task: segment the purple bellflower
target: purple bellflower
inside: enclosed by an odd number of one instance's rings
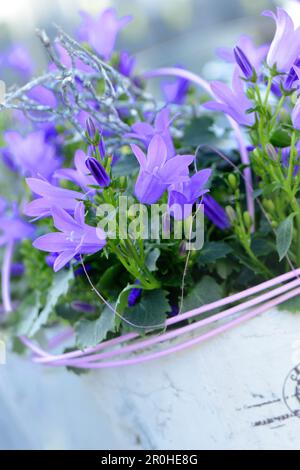
[[[209,191],[204,187],[211,175],[211,169],[205,169],[200,171],[195,174],[187,181],[183,182],[170,186],[169,191],[169,196],[168,203],[170,212],[173,216],[175,220],[180,220],[185,219],[190,216],[192,209],[193,204],[203,195]]]
[[[135,194],[137,198],[141,203],[152,204],[158,201],[170,185],[183,182],[188,181],[189,165],[193,162],[195,157],[192,155],[178,155],[167,160],[167,147],[163,138],[159,135],[155,135],[150,142],[148,149],[147,156],[144,153],[137,145],[133,144],[130,146],[140,165],[140,170],[135,187]]]
[[[169,127],[172,121],[170,118],[170,110],[165,107],[156,115],[153,126],[146,122],[139,122],[135,123],[132,127],[133,132],[128,134],[127,136],[141,141],[147,147],[148,147],[152,138],[156,135],[158,135],[162,137],[167,147],[167,158],[172,158],[175,154],[175,150],[170,131]]]
[[[236,62],[243,74],[246,79],[250,79],[252,78],[254,73],[254,69],[249,60],[243,51],[237,45],[234,49],[234,54]]]
[[[292,112],[292,122],[295,129],[300,130],[300,97],[299,97]]]
[[[44,180],[35,178],[27,178],[26,182],[32,192],[40,197],[26,204],[24,210],[25,215],[36,218],[42,218],[50,215],[53,207],[58,206],[69,212],[74,212],[79,200],[82,200],[84,196],[82,193],[75,191],[58,187],[55,186]]]
[[[46,142],[44,131],[34,131],[24,137],[17,132],[13,131],[8,131],[4,133],[4,139],[7,145],[4,151],[5,161],[10,161],[15,168],[23,175],[28,176],[35,176],[40,175],[47,178],[51,177],[60,164],[60,159],[56,157],[56,147]]]
[[[11,312],[13,309],[11,301],[10,286],[10,280],[12,273],[12,265],[14,246],[15,244],[25,239],[30,238],[34,235],[34,227],[21,219],[15,205],[11,214],[7,214],[3,209],[0,215],[0,247],[5,246],[1,276],[1,285],[3,306],[5,312]]]
[[[95,192],[90,186],[98,184],[97,183],[94,177],[90,175],[85,163],[87,157],[85,153],[81,150],[76,150],[74,160],[75,169],[71,168],[65,168],[57,170],[54,174],[54,177],[67,180],[74,182],[77,186],[81,187],[84,192],[91,194]]]
[[[140,297],[141,297],[142,289],[138,288],[133,288],[130,292],[128,298],[128,307],[132,307],[135,306]],[[135,284],[140,284],[140,281],[136,279]]]
[[[243,81],[239,76],[239,70],[235,69],[233,77],[232,90],[224,83],[217,81],[211,83],[211,88],[218,101],[206,102],[203,106],[207,109],[216,111],[220,111],[232,117],[238,124],[243,125],[252,126],[254,123],[254,113],[248,114],[247,110],[251,108],[252,104],[245,94]]]
[[[11,49],[7,53],[5,59],[7,66],[15,70],[24,78],[27,79],[33,74],[34,70],[34,65],[31,57],[29,52],[23,45],[19,44],[14,44]]]
[[[119,58],[118,69],[121,74],[127,77],[131,77],[133,74],[134,69],[136,64],[136,58],[133,56],[129,55],[126,51],[122,51],[120,54]]]
[[[267,44],[257,47],[255,45],[251,37],[246,35],[242,35],[239,39],[237,43],[237,47],[245,54],[249,61],[251,63],[255,70],[259,70],[262,63],[265,59],[267,55],[269,49],[269,45]],[[231,63],[235,63],[236,61],[233,49],[229,48],[219,48],[217,51],[218,56],[227,62]]]
[[[298,97],[298,99],[296,103],[292,112],[292,122],[295,129],[300,130],[300,97]],[[293,68],[296,75],[296,81],[298,82],[300,79],[300,68],[295,65],[294,66]]]
[[[291,68],[287,76],[286,77],[284,84],[284,88],[287,90],[291,90],[294,85],[298,85],[299,77],[299,73],[297,73],[297,67],[299,72],[300,63],[300,59],[297,59],[294,64]]]
[[[275,14],[271,11],[264,11],[262,15],[273,18],[276,23],[276,32],[267,56],[267,63],[270,68],[276,65],[278,72],[288,72],[300,54],[300,28],[295,29],[294,24],[291,18],[285,10],[281,8],[277,8],[277,14]]]
[[[77,31],[78,36],[81,41],[85,41],[90,44],[93,49],[102,57],[106,60],[110,59],[113,51],[118,33],[122,29],[132,20],[132,16],[126,16],[122,18],[118,19],[117,14],[114,8],[109,8],[101,12],[95,19],[86,12],[82,11],[80,13],[83,22]]]
[[[211,195],[207,194],[203,198],[204,212],[206,217],[215,225],[220,229],[223,230],[229,229],[231,225],[225,210],[223,209]]]
[[[87,168],[100,187],[105,187],[109,186],[110,182],[110,178],[102,164],[95,158],[93,157],[88,157],[85,163]]]
[[[4,213],[0,214],[0,247],[10,242],[19,241],[33,236],[35,230],[33,226],[21,219],[19,213],[15,207],[11,214]]]
[[[49,233],[40,237],[34,241],[33,246],[40,250],[52,253],[59,253],[59,256],[55,260],[53,268],[55,272],[59,271],[71,261],[75,257],[82,254],[94,254],[102,249],[106,243],[105,238],[105,234],[102,229],[89,226],[85,222],[84,204],[80,201],[75,208],[74,218],[69,215],[66,211],[58,207],[53,207],[51,211],[55,228],[60,231]]]

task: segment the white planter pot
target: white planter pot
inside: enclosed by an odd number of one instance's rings
[[[10,354],[6,366],[0,366],[0,448],[65,449],[294,449],[300,449],[299,433],[300,429],[300,419],[292,414],[282,398],[282,391],[287,374],[300,360],[300,316],[274,310],[243,324],[229,332],[186,351],[149,363],[124,368],[98,370],[79,377],[63,369],[39,366]],[[286,390],[289,394],[295,385],[288,381]],[[296,404],[288,399],[288,405]]]

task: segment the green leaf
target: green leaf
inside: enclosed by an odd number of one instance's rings
[[[118,265],[113,265],[106,269],[105,271],[101,276],[99,283],[97,286],[100,291],[112,289],[114,286],[115,282],[114,282],[117,276],[120,271],[120,266]]]
[[[295,216],[295,213],[291,213],[285,220],[281,222],[277,230],[276,231],[276,245],[277,251],[279,255],[279,261],[281,261],[286,255],[287,254],[290,247],[292,241],[293,229],[293,220]]]
[[[152,290],[154,291],[144,292],[140,301],[140,302],[133,307],[126,309],[123,316],[130,324],[123,320],[124,330],[127,331],[138,331],[141,333],[154,329],[158,329],[163,328],[166,320],[166,314],[172,310],[167,299],[167,292],[160,290]]]
[[[100,316],[97,320],[91,321],[84,319],[80,321],[75,325],[76,341],[77,346],[82,350],[88,347],[94,347],[106,338],[109,331],[114,331],[115,327],[115,315],[109,307],[105,307]]]
[[[210,276],[204,276],[195,286],[189,294],[185,298],[183,304],[183,312],[185,312],[201,306],[221,299],[223,294],[221,286]]]
[[[54,276],[53,282],[48,292],[45,306],[33,322],[27,334],[31,337],[35,335],[43,325],[45,325],[50,315],[53,311],[59,300],[62,296],[67,294],[71,282],[74,278],[73,271],[71,270],[62,270]]]
[[[18,309],[18,314],[20,314],[21,321],[17,328],[17,335],[20,336],[24,335],[28,335],[31,329],[34,322],[38,316],[41,307],[40,298],[39,292],[35,291],[34,293],[25,298],[21,304]]]
[[[270,137],[270,142],[273,146],[283,148],[290,146],[291,142],[291,137],[289,133],[281,128],[279,128],[273,132]]]
[[[202,266],[201,265],[213,262],[219,259],[225,258],[226,256],[232,252],[232,248],[227,244],[225,242],[219,241],[221,242],[209,242],[205,243],[205,244],[199,255],[198,260],[198,264],[200,268]]]
[[[112,168],[112,174],[114,178],[124,176],[130,176],[137,171],[139,167],[136,159],[133,155],[129,155],[127,154],[122,156],[119,160]]]
[[[147,255],[145,263],[148,269],[152,272],[157,270],[157,268],[156,264],[160,256],[160,252],[159,248],[154,248],[154,249],[150,251]]]
[[[254,254],[259,257],[262,256],[266,256],[268,255],[276,249],[274,244],[264,238],[254,238],[251,242],[251,248]]]

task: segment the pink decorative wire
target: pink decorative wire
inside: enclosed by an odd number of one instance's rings
[[[72,367],[89,369],[106,368],[134,365],[163,357],[175,353],[193,346],[213,337],[219,335],[232,328],[272,308],[277,305],[290,299],[300,294],[300,287],[299,287],[268,302],[248,313],[226,324],[216,328],[204,334],[192,339],[179,344],[177,344],[166,349],[148,354],[127,359],[123,359],[115,361],[101,362],[92,363],[87,361],[86,362],[73,360],[60,361],[58,364],[54,363],[52,365],[63,366],[72,366]],[[124,348],[122,350],[124,353]]]
[[[136,343],[123,346],[121,344],[140,337],[137,333],[130,333],[114,339],[106,341],[93,348],[89,348],[84,351],[76,351],[59,355],[52,355],[44,351],[27,338],[22,338],[23,343],[35,353],[34,361],[51,365],[62,366],[67,365],[80,368],[90,368],[113,367],[120,365],[127,365],[141,362],[165,355],[172,352],[174,347],[180,350],[193,345],[195,341],[203,341],[241,323],[247,319],[257,315],[282,302],[299,294],[299,288],[292,289],[300,284],[300,278],[297,279],[269,292],[210,317],[175,330],[170,331],[161,335],[157,335],[142,341]],[[261,302],[262,305],[251,312],[195,338],[191,341],[180,344],[163,351],[148,355],[116,361],[104,362],[93,364],[93,361],[140,350],[158,343],[163,342],[199,328],[224,319],[250,308]],[[300,269],[297,269],[239,293],[206,305],[167,320],[166,326],[172,325],[193,317],[216,309],[253,295],[296,277],[300,275]],[[122,346],[119,350],[112,350],[96,357],[95,353],[102,349],[110,348],[115,346]],[[266,300],[283,293],[284,294],[266,303],[262,303]]]
[[[2,263],[1,284],[2,296],[4,311],[5,313],[9,313],[13,310],[11,300],[10,278],[11,274],[11,268],[14,249],[14,241],[9,241],[6,245],[4,254],[3,265]]]

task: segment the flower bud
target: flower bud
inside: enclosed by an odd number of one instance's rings
[[[248,211],[245,211],[243,214],[243,218],[245,225],[248,230],[252,227],[252,219]]]
[[[96,129],[95,125],[93,121],[89,116],[86,121],[86,127],[88,135],[92,141],[95,139],[96,133]]]
[[[101,158],[104,159],[106,154],[106,150],[104,141],[102,137],[101,137],[99,142],[99,146],[98,146]]]
[[[232,190],[235,191],[237,188],[237,180],[236,176],[232,173],[230,174],[229,174],[228,178],[228,182]]]
[[[104,187],[109,186],[110,182],[110,178],[106,171],[99,161],[93,157],[89,157],[85,162],[86,166],[95,179],[99,185],[100,187]]]
[[[241,49],[238,46],[234,48],[234,54],[236,62],[240,68],[246,79],[250,79],[253,77],[254,73],[255,72],[253,67],[247,57]]]

